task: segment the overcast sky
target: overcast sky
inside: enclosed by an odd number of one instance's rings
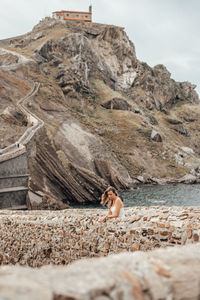
[[[189,81],[197,86],[196,91],[200,94],[200,40],[199,36],[200,28],[200,0],[100,0],[4,0],[0,0],[0,39],[7,38],[23,34],[29,31],[43,18],[47,16],[51,16],[52,12],[58,10],[74,10],[87,11],[90,3],[93,7],[93,21],[96,22],[124,26],[127,33],[131,41],[135,44],[137,57],[140,60],[146,62],[152,67],[157,64],[164,64],[171,73],[171,77],[177,81]]]

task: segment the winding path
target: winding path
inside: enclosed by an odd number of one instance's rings
[[[27,118],[28,122],[32,126],[28,127],[21,137],[12,144],[7,147],[0,149],[0,208],[6,206],[4,202],[8,200],[7,199],[15,197],[14,193],[18,198],[18,191],[25,191],[25,195],[28,190],[27,186],[29,174],[21,174],[21,170],[13,174],[8,175],[8,171],[5,170],[6,162],[8,163],[6,168],[10,168],[10,162],[12,159],[12,165],[13,171],[19,168],[15,168],[15,161],[17,166],[19,163],[19,157],[26,153],[26,147],[27,143],[31,140],[37,131],[44,126],[44,122],[39,118],[31,112],[27,108],[26,104],[31,102],[38,91],[40,87],[40,83],[34,81],[30,92],[23,98],[18,101],[17,106],[20,110]],[[7,71],[13,70],[22,65],[29,63],[31,60],[22,55],[15,52],[0,48],[0,55],[11,54],[18,57],[17,63],[1,66],[0,69]],[[20,181],[25,183],[25,187],[18,184]],[[25,208],[24,205],[17,207],[20,208]],[[11,204],[8,203],[8,207],[13,205]],[[15,183],[13,187],[13,182],[17,183],[17,187]],[[28,162],[25,162],[26,167]],[[19,198],[19,204],[21,202]]]

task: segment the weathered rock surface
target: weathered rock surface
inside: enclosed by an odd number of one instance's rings
[[[32,191],[28,191],[26,199],[26,204],[28,209],[31,210],[61,210],[65,209],[70,208],[70,206],[62,202],[61,200],[53,198],[52,196],[47,194],[41,193],[33,193]]]
[[[188,82],[175,82],[172,78],[171,80],[171,75],[164,65],[157,65],[153,68],[150,68],[146,63],[142,63],[140,66],[139,76],[137,78],[134,84],[136,88],[139,86],[143,88],[148,94],[150,103],[159,110],[165,109],[170,107],[178,102],[188,101],[192,103],[199,103],[199,99],[198,95],[194,90],[196,86]]]
[[[94,173],[87,169],[83,168],[76,164],[70,162],[62,151],[56,153],[55,149],[49,145],[49,140],[43,134],[44,138],[44,144],[40,144],[40,141],[37,141],[37,145],[36,152],[34,155],[34,159],[30,165],[30,169],[32,174],[32,179],[30,183],[30,186],[33,191],[35,190],[46,191],[51,190],[57,199],[63,200],[63,202],[78,202],[82,203],[87,202],[100,202],[99,196],[107,186],[105,181]],[[34,169],[38,164],[40,168],[40,172]],[[32,153],[35,149],[31,149]]]
[[[70,161],[76,163],[74,164],[78,166],[94,172],[96,168],[99,170],[99,165],[102,163],[102,168],[100,172],[102,178],[108,178],[109,176],[112,178],[116,177],[120,178],[121,176],[121,181],[125,183],[124,185],[128,186],[131,182],[131,179],[128,173],[109,152],[99,138],[89,132],[81,127],[80,123],[75,120],[69,119],[63,123],[57,131],[54,139],[56,146],[64,152]],[[113,185],[119,188],[122,187],[120,184],[116,185]],[[103,168],[106,164],[106,170],[103,172]],[[109,181],[113,184],[113,180]],[[101,161],[101,163],[97,163]]]
[[[67,85],[72,85],[75,90],[78,91],[88,92],[89,78],[93,76],[104,79],[109,82],[112,86],[118,89],[126,89],[131,87],[136,77],[137,61],[133,44],[128,39],[125,32],[116,27],[102,27],[101,32],[91,41],[90,35],[86,34],[84,30],[79,32],[69,34],[68,36],[59,40],[58,42],[54,40],[49,40],[36,50],[47,61],[51,61],[59,58],[63,60],[64,59],[70,60],[71,64],[71,67],[65,68],[56,75],[57,79],[60,79],[59,86],[64,87]]]
[[[179,182],[182,183],[191,184],[196,183],[197,179],[198,178],[194,175],[190,174],[186,174],[184,177],[180,178]]]

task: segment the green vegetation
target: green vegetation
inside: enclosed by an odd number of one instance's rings
[[[141,62],[142,67],[143,66],[145,70],[152,71],[152,68],[145,62]]]
[[[165,120],[170,124],[176,125],[179,124],[183,124],[183,122],[179,120],[170,118],[166,118]]]
[[[95,103],[96,99],[96,96],[98,96],[92,93],[88,93],[84,92],[82,94],[83,98],[88,100],[89,102],[94,103]]]
[[[152,130],[150,129],[148,129],[138,128],[137,131],[139,133],[143,136],[149,140],[150,140],[151,136],[151,134]]]
[[[154,116],[149,114],[150,115],[147,115],[151,124],[154,125],[158,125],[158,121],[157,120]]]

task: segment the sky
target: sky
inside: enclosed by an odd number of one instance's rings
[[[177,81],[189,81],[197,86],[196,91],[200,94],[200,35],[200,0],[97,0],[6,0],[0,0],[0,39],[8,38],[27,33],[44,17],[51,16],[53,11],[62,10],[69,10],[88,11],[89,4],[92,4],[93,10],[93,22],[123,26],[130,39],[135,44],[137,58],[141,61],[146,62],[152,67],[158,64],[164,64],[171,74],[171,77]]]

